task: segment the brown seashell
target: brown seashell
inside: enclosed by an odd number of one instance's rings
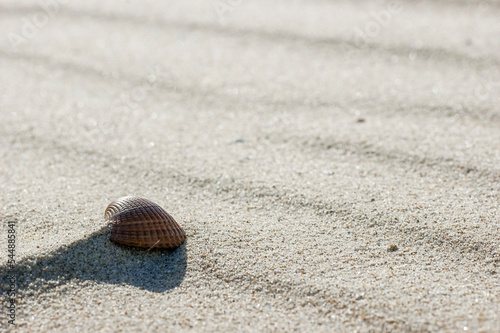
[[[110,240],[117,243],[132,246],[148,248],[176,248],[183,244],[186,238],[185,232],[177,223],[163,208],[147,199],[137,197],[127,196],[118,199],[110,204],[105,211],[105,218],[111,226],[111,233]]]

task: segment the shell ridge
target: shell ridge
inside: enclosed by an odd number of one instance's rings
[[[180,246],[186,239],[185,233],[172,216],[161,207],[148,199],[128,196],[119,199],[111,203],[105,210],[105,219],[111,224],[111,235],[110,239],[115,242],[133,246],[162,248],[174,248]]]

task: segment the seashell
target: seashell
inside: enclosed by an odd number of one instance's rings
[[[176,248],[183,244],[186,238],[185,232],[172,217],[163,208],[149,200],[140,197],[126,196],[119,199],[109,204],[105,211],[105,218],[109,223],[111,227],[111,233],[110,240],[117,243],[131,246],[149,248]]]

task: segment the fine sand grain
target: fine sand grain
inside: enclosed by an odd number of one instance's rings
[[[226,332],[463,332],[500,332],[500,3],[496,1],[404,1],[395,7],[383,1],[219,1],[48,1],[3,0],[0,4],[0,273],[2,302],[0,329],[16,332],[176,332],[188,331]],[[126,195],[143,196],[163,206],[187,232],[187,242],[174,252],[136,250],[111,244],[103,213],[109,202]],[[7,264],[8,221],[16,221],[16,265],[10,271]],[[9,325],[6,309],[10,275],[16,278],[16,325]]]

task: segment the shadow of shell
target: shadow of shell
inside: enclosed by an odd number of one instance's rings
[[[7,266],[0,266],[0,283],[3,288],[8,282],[9,276],[13,275],[16,277],[18,291],[29,290],[45,291],[73,280],[92,281],[109,284],[124,284],[154,292],[161,293],[180,285],[186,273],[187,259],[187,242],[175,250],[164,250],[154,249],[150,251],[122,246],[111,243],[109,239],[109,228],[105,227],[86,238],[76,242],[68,246],[64,246],[44,256],[26,258],[17,263],[11,271]]]

